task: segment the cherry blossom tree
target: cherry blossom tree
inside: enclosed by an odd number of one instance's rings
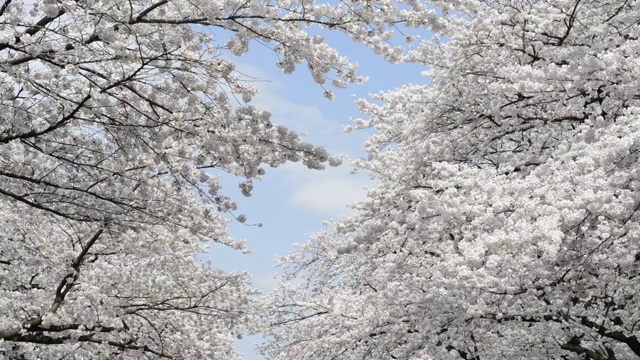
[[[355,214],[314,235],[299,251],[281,259],[287,275],[281,288],[269,298],[265,316],[271,338],[262,351],[280,359],[640,359],[640,103],[640,63],[640,4],[632,1],[568,0],[528,1],[454,1],[429,1],[432,7],[441,11],[441,18],[424,26],[434,32],[434,38],[406,55],[403,60],[429,65],[430,86],[408,86],[377,96],[374,103],[360,102],[361,109],[370,119],[359,121],[355,128],[374,128],[378,133],[367,142],[368,157],[357,164],[377,177],[380,182],[355,209]]]
[[[287,128],[273,124],[268,113],[249,104],[256,90],[235,70],[231,55],[243,55],[252,41],[272,47],[284,72],[293,72],[297,64],[306,64],[317,83],[340,87],[363,80],[355,74],[356,65],[340,55],[308,28],[342,31],[393,62],[403,51],[388,44],[389,28],[407,20],[391,2],[347,2],[332,6],[307,1],[163,0],[50,0],[36,1],[4,0],[0,5],[0,275],[0,357],[9,359],[116,358],[130,359],[151,358],[222,359],[238,358],[232,340],[250,329],[254,294],[246,275],[225,273],[197,264],[193,258],[213,241],[245,252],[243,242],[233,240],[227,232],[228,221],[246,221],[220,187],[218,175],[229,174],[243,178],[240,188],[245,196],[251,195],[252,181],[261,179],[266,166],[276,167],[288,161],[300,161],[314,170],[340,162],[321,148],[308,144]]]

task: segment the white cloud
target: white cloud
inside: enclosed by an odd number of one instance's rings
[[[348,205],[354,204],[364,199],[366,194],[366,188],[374,184],[373,180],[362,174],[350,174],[349,167],[345,165],[335,168],[328,168],[322,171],[311,171],[298,164],[286,166],[292,182],[299,184],[291,194],[290,201],[295,206],[312,211],[325,217],[336,219],[350,214],[352,210]]]
[[[271,273],[263,274],[255,274],[255,273],[251,275],[253,284],[256,288],[266,293],[274,290],[278,284],[278,280],[277,280],[275,275]]]

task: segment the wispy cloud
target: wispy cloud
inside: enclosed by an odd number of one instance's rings
[[[337,219],[350,214],[352,210],[348,205],[354,204],[364,199],[367,187],[374,184],[373,180],[362,174],[351,174],[349,165],[345,165],[335,168],[328,168],[322,171],[310,171],[297,163],[284,167],[291,184],[296,188],[291,192],[290,201],[295,206],[315,213],[324,217]]]

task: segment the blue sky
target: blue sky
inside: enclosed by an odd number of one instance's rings
[[[292,243],[305,243],[309,233],[323,229],[322,220],[337,219],[350,213],[347,205],[364,198],[366,187],[375,184],[366,174],[350,175],[350,163],[346,158],[342,166],[321,171],[305,169],[301,164],[289,164],[277,169],[267,169],[267,180],[254,183],[253,197],[244,198],[238,189],[237,182],[226,178],[223,183],[223,191],[235,198],[239,207],[238,214],[245,214],[248,218],[247,223],[263,223],[262,227],[231,223],[231,231],[235,238],[246,240],[254,254],[241,254],[220,246],[214,247],[208,258],[214,267],[237,272],[246,271],[252,275],[256,286],[263,291],[269,291],[275,283],[274,277],[278,271],[274,266],[276,257],[293,251]],[[355,98],[365,98],[370,93],[391,90],[405,84],[422,84],[428,81],[419,75],[424,68],[411,65],[392,65],[379,58],[363,46],[355,45],[341,34],[323,34],[329,43],[351,59],[360,63],[359,74],[369,76],[369,81],[364,85],[353,85],[346,89],[327,88],[335,93],[337,99],[330,101],[323,96],[324,90],[320,85],[315,84],[306,69],[306,65],[301,65],[294,74],[286,75],[275,66],[277,56],[260,44],[252,44],[249,53],[239,58],[232,59],[243,74],[262,80],[256,83],[261,93],[251,102],[256,106],[271,112],[273,122],[305,134],[305,140],[325,147],[334,154],[341,154],[353,159],[364,155],[361,146],[368,136],[366,132],[344,134],[343,127],[350,124],[352,119],[361,117],[354,102]],[[239,343],[238,347],[247,360],[264,359],[254,353],[252,347],[261,338],[249,337]]]

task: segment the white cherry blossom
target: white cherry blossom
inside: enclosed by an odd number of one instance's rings
[[[356,214],[333,224],[330,230],[316,234],[299,251],[281,259],[287,274],[281,288],[266,300],[265,321],[271,340],[261,349],[276,359],[609,359],[640,359],[640,175],[639,38],[640,5],[632,1],[553,0],[545,1],[431,1],[406,12],[413,25],[434,31],[435,36],[402,58],[429,67],[432,85],[404,87],[375,97],[376,102],[359,101],[369,119],[358,122],[354,128],[373,128],[378,132],[364,145],[369,155],[357,164],[379,178],[379,184],[357,208]],[[426,22],[418,7],[437,9],[442,16]]]

